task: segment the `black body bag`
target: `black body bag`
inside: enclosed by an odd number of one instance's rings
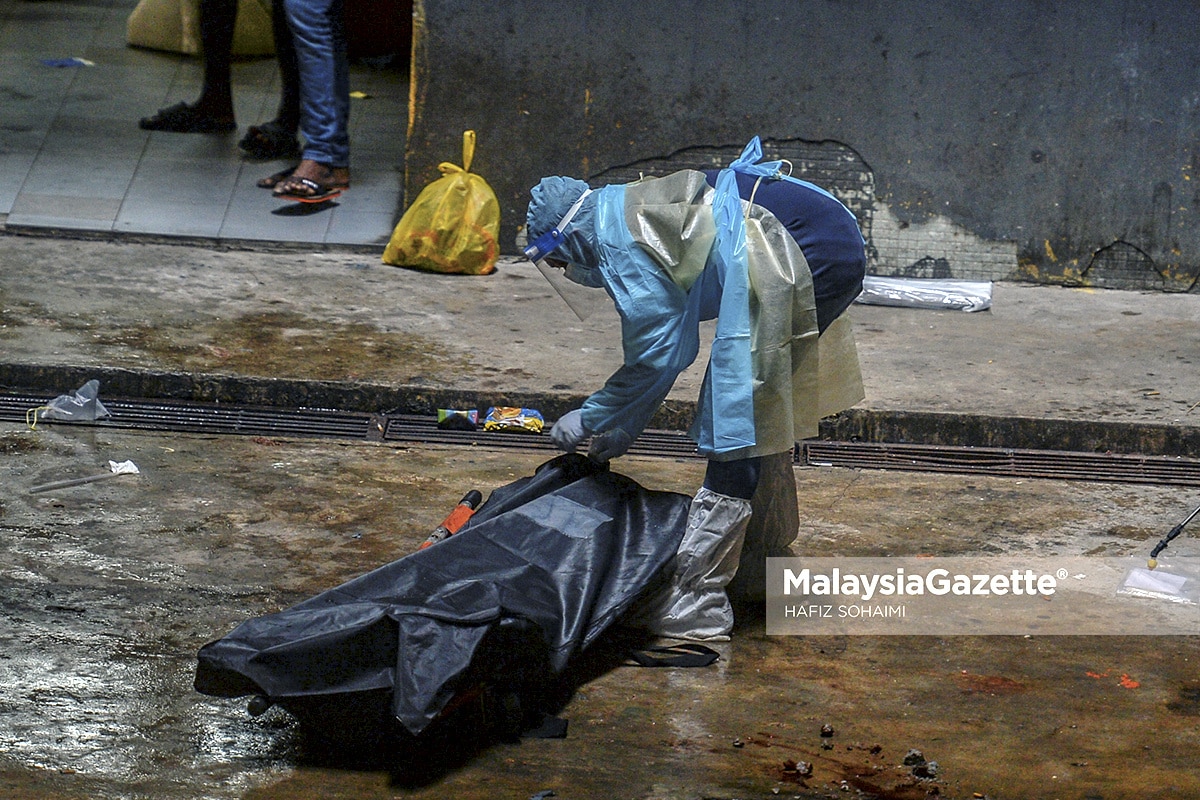
[[[277,704],[330,738],[396,729],[413,736],[485,693],[510,705],[525,697],[525,724],[529,723],[529,697],[538,695],[644,595],[662,583],[685,529],[690,498],[679,493],[652,491],[583,457],[569,453],[545,463],[532,475],[495,490],[459,533],[278,613],[251,619],[199,650],[195,689],[220,697],[255,696],[251,711]]]

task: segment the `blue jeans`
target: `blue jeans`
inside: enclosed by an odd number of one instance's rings
[[[333,167],[349,167],[349,68],[343,14],[344,0],[283,0],[288,25],[294,42],[300,85],[300,129],[306,142],[302,157]]]

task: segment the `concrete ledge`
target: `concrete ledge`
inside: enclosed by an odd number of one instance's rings
[[[439,408],[482,409],[492,406],[518,406],[538,409],[550,421],[582,403],[583,395],[546,392],[520,393],[481,392],[437,386],[401,385],[206,374],[82,366],[0,364],[0,390],[48,394],[69,393],[93,378],[101,382],[101,398],[152,399],[274,407],[331,409],[362,412],[434,415]],[[1200,428],[1151,423],[992,416],[984,414],[867,409],[853,409],[822,421],[819,438],[831,440],[1108,453],[1186,457],[1200,457]],[[652,427],[667,430],[687,430],[694,413],[694,403],[669,400],[651,422]]]

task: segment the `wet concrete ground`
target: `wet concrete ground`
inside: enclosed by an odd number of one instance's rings
[[[9,798],[528,798],[546,790],[561,798],[745,798],[798,797],[1183,798],[1200,796],[1195,757],[1200,745],[1200,640],[1196,637],[770,637],[747,615],[715,666],[698,669],[647,669],[612,665],[581,685],[563,712],[570,725],[567,739],[483,745],[427,776],[398,771],[389,759],[357,761],[315,750],[282,710],[251,718],[242,702],[205,697],[191,690],[197,648],[249,617],[278,610],[413,550],[468,488],[491,489],[532,472],[546,452],[127,432],[94,427],[0,424],[0,736],[0,795]],[[795,552],[813,555],[1006,553],[1140,555],[1184,515],[1194,498],[1175,488],[797,467],[802,526]],[[647,485],[691,493],[701,479],[702,461],[624,458],[616,468]],[[109,460],[136,462],[143,473],[34,495],[28,487],[105,471]],[[913,748],[937,766],[929,779],[902,762]]]

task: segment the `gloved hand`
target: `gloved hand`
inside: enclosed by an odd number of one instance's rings
[[[599,462],[606,462],[625,453],[632,444],[633,439],[627,432],[620,428],[613,429],[593,437],[588,454],[589,458]]]
[[[582,423],[582,412],[579,408],[571,411],[564,415],[555,423],[550,432],[550,436],[555,446],[566,452],[575,452],[577,445],[589,436]]]

